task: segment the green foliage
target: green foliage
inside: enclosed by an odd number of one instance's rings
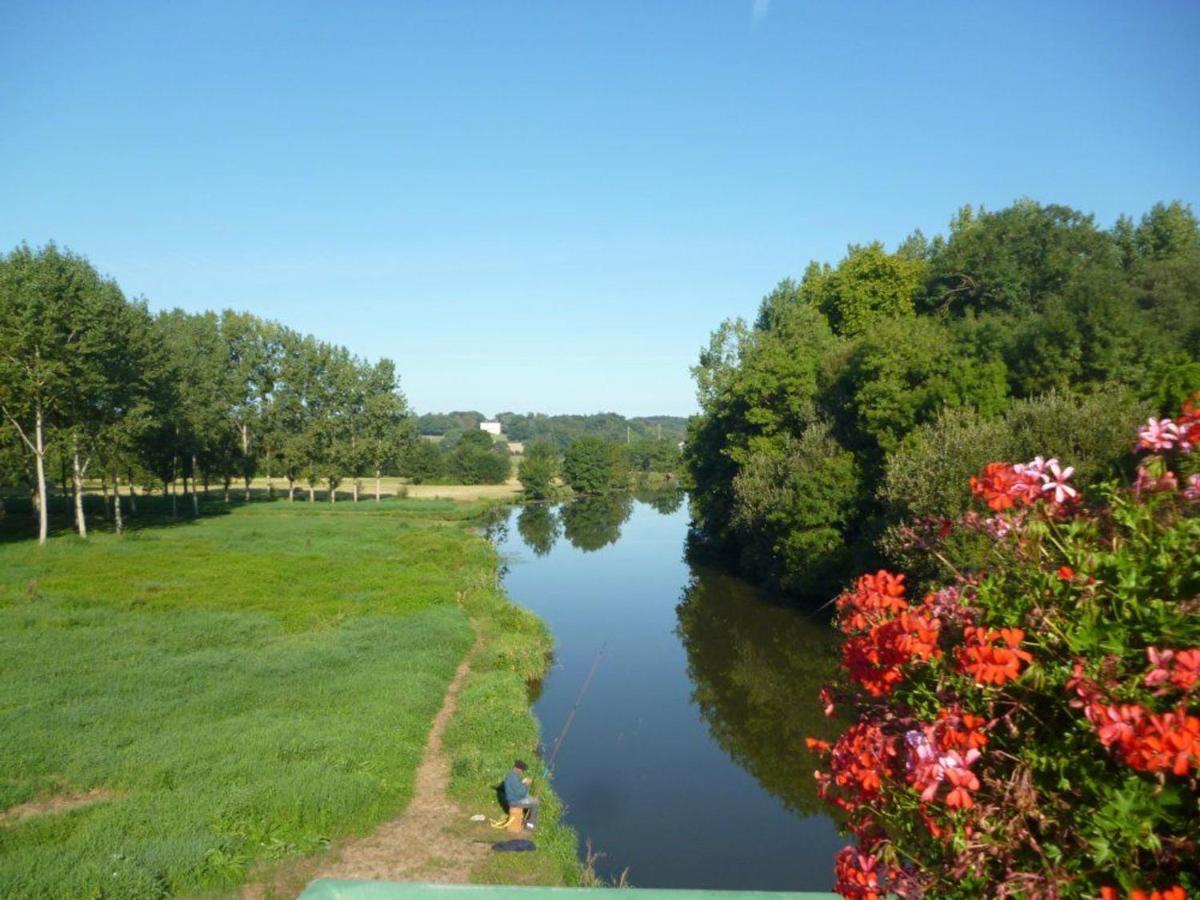
[[[687,421],[679,417],[659,416],[626,418],[616,413],[598,413],[590,415],[549,415],[537,413],[520,414],[512,412],[500,412],[495,418],[501,422],[505,434],[510,440],[527,442],[540,441],[550,442],[561,453],[574,439],[584,436],[600,437],[619,444],[640,439],[669,440],[678,443],[683,437]]]
[[[970,497],[968,479],[992,460],[1029,460],[1038,454],[1072,461],[1078,479],[1086,482],[1112,478],[1123,474],[1119,464],[1129,456],[1130,436],[1149,413],[1146,405],[1125,389],[1115,388],[1084,396],[1057,393],[1014,403],[1001,418],[986,418],[970,408],[945,409],[936,421],[915,429],[889,457],[879,493],[889,521],[896,522],[934,516],[956,516],[966,510]]]
[[[283,474],[291,484],[326,482],[332,492],[342,480],[395,468],[413,440],[412,426],[391,360],[370,364],[340,347],[322,343],[248,314],[233,312],[189,314],[176,309],[151,318],[143,302],[127,302],[114,282],[101,278],[86,260],[51,245],[35,251],[23,245],[0,260],[0,414],[36,462],[44,465],[52,452],[79,471],[74,491],[82,493],[82,477],[90,473],[108,484],[120,479],[167,485],[192,481],[193,511],[199,511],[194,482],[242,480],[247,501],[253,476]]]
[[[672,474],[678,471],[682,462],[682,455],[677,442],[672,440],[640,439],[626,445],[625,452],[629,467],[634,471],[642,473],[651,472]]]
[[[628,487],[629,474],[625,456],[620,445],[597,437],[585,436],[573,441],[565,451],[562,466],[562,473],[568,485],[575,491],[582,494],[595,494]]]
[[[511,473],[511,465],[505,444],[494,442],[490,434],[479,430],[464,434],[454,447],[449,460],[448,470],[461,484],[500,484],[507,480]]]
[[[825,424],[813,424],[797,438],[785,436],[769,447],[762,445],[749,458],[733,482],[735,498],[732,523],[741,538],[742,568],[756,572],[786,589],[800,593],[813,594],[835,586],[842,568],[847,562],[843,531],[854,518],[863,492],[855,456],[839,445]]]
[[[1157,206],[1138,223],[1123,217],[1110,232],[1098,228],[1091,216],[1063,207],[1022,200],[997,213],[965,208],[954,218],[946,238],[914,234],[892,255],[877,243],[852,248],[836,267],[812,262],[799,283],[785,279],[763,300],[753,327],[738,319],[721,323],[693,369],[701,411],[689,424],[683,460],[693,486],[691,501],[696,536],[739,562],[746,573],[794,590],[817,576],[794,580],[802,560],[826,559],[819,582],[846,576],[850,559],[869,561],[886,529],[938,509],[961,509],[963,468],[987,451],[1018,457],[1047,451],[1078,460],[1085,481],[1121,472],[1129,447],[1118,435],[1141,412],[1171,409],[1200,385],[1200,230],[1189,208],[1177,203]],[[799,512],[785,459],[804,470],[788,447],[821,422],[853,463],[828,485],[806,484],[824,513]],[[894,552],[894,531],[881,548]]]
[[[809,268],[799,292],[805,300],[812,303],[825,315],[833,329],[840,335],[853,336],[865,333],[882,320],[911,316],[914,311],[914,300],[924,283],[925,263],[909,254],[887,254],[880,242],[865,246],[851,247],[846,256],[836,269]]]
[[[559,468],[558,456],[552,445],[547,442],[539,441],[527,446],[518,473],[525,495],[528,499],[543,500],[550,498],[554,492],[555,482]]]
[[[400,467],[401,474],[411,479],[414,484],[439,483],[446,469],[444,455],[435,442],[420,438],[411,446]]]

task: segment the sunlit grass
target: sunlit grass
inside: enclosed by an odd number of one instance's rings
[[[431,721],[457,664],[473,639],[458,598],[493,572],[493,550],[461,525],[470,512],[452,504],[392,503],[318,510],[274,504],[233,508],[228,514],[126,534],[97,534],[85,544],[65,534],[41,550],[27,540],[0,546],[0,809],[51,794],[103,787],[111,797],[74,811],[0,825],[0,896],[151,897],[224,888],[239,884],[254,863],[314,852],[344,834],[365,832],[406,805]]]

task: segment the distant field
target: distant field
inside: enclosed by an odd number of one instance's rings
[[[24,517],[11,517],[0,532],[0,809],[0,897],[155,897],[230,889],[261,864],[321,851],[343,835],[363,832],[405,807],[427,732],[454,669],[473,640],[462,598],[493,589],[494,553],[462,525],[472,510],[450,502],[307,504],[209,504],[207,517],[170,524],[149,514],[162,501],[148,499],[125,537],[96,533],[86,544],[62,532],[43,549],[24,537]]]
[[[500,485],[480,485],[410,484],[404,479],[388,476],[381,479],[380,488],[382,497],[405,496],[412,499],[446,499],[462,502],[514,499],[522,493],[521,483],[514,477]],[[256,477],[250,485],[256,499],[265,499],[268,494],[268,480],[264,477]],[[374,499],[375,479],[367,478],[360,481],[360,501]],[[347,480],[338,487],[337,502],[352,501],[353,483]],[[272,481],[276,497],[287,497],[287,481],[275,477]],[[209,500],[220,500],[223,490],[222,484],[210,484],[208,495]],[[308,500],[307,486],[297,484],[295,495],[297,502]],[[244,483],[239,481],[230,486],[231,497],[240,498],[244,491]],[[328,502],[328,489],[322,485],[315,492],[316,501]],[[87,493],[98,494],[102,491],[99,482],[88,482]],[[190,503],[190,499],[185,500],[180,483],[178,502]],[[128,488],[122,486],[122,496],[128,494]],[[138,498],[146,493],[139,487]],[[59,502],[66,503],[66,498],[59,497]],[[155,496],[160,496],[160,492],[150,492]],[[8,492],[16,495],[15,489]]]

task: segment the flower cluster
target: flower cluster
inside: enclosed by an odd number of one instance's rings
[[[942,622],[928,609],[933,601],[928,598],[923,608],[912,610],[905,598],[904,576],[881,570],[873,574],[862,576],[851,591],[844,593],[837,601],[840,626],[847,636],[842,648],[842,663],[855,681],[875,697],[884,696],[903,679],[902,668],[913,661],[927,661],[941,654],[937,644]]]
[[[937,724],[906,732],[904,739],[908,750],[907,763],[908,779],[925,803],[935,800],[943,783],[950,787],[943,800],[947,807],[967,809],[974,805],[972,794],[980,789],[980,782],[970,768],[982,756],[980,748],[986,745],[987,737],[978,727],[983,724],[982,718],[968,715],[958,719],[962,727],[955,727],[950,714],[946,712]],[[931,820],[925,819],[931,830],[935,830]]]
[[[1196,444],[1200,442],[1200,402],[1195,397],[1184,402],[1181,413],[1177,417],[1160,419],[1152,417],[1138,430],[1138,448],[1152,452],[1162,452],[1176,449],[1188,454]]]
[[[1076,695],[1072,705],[1083,709],[1085,716],[1093,725],[1100,743],[1133,769],[1146,772],[1169,772],[1180,778],[1200,769],[1200,717],[1189,713],[1185,702],[1158,714],[1142,703],[1119,703],[1111,695],[1120,689],[1120,683],[1110,678],[1103,688],[1085,673],[1085,663],[1077,659],[1067,688]],[[1156,695],[1161,696],[1177,693],[1190,694],[1200,679],[1200,648],[1178,651],[1149,647],[1146,652],[1153,668],[1141,680],[1144,686],[1158,688]]]
[[[982,474],[970,478],[970,486],[973,494],[982,498],[989,508],[997,512],[1003,512],[1017,506],[1031,506],[1042,499],[1059,507],[1077,499],[1079,491],[1069,483],[1075,469],[1069,466],[1064,468],[1055,457],[1047,460],[1039,455],[1029,462],[1012,465],[1004,463],[989,463]]]
[[[988,629],[969,626],[964,631],[965,644],[959,649],[958,660],[960,670],[970,675],[980,684],[1001,685],[1018,677],[1023,665],[1032,661],[1032,654],[1019,648],[1025,637],[1025,632],[1019,628]]]
[[[1071,468],[1050,457],[1019,464],[992,462],[969,483],[985,510],[908,524],[909,544],[952,575],[948,582],[919,587],[902,573],[882,570],[861,577],[836,600],[842,677],[821,691],[827,715],[837,706],[853,722],[834,742],[808,741],[823,763],[816,773],[819,795],[840,809],[856,842],[836,857],[836,891],[849,898],[918,897],[1037,896],[1179,900],[1200,889],[1200,854],[1200,708],[1200,479],[1188,454],[1200,438],[1200,404],[1191,401],[1174,419],[1152,419],[1138,431],[1138,447],[1156,455],[1144,461],[1130,490],[1102,486],[1083,498]]]

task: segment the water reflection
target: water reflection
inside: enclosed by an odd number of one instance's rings
[[[555,663],[534,706],[545,736],[557,735],[568,720],[573,723],[554,765],[553,785],[567,807],[567,821],[604,856],[595,866],[601,877],[614,878],[629,866],[633,883],[641,887],[826,891],[832,883],[832,859],[844,843],[827,811],[817,803],[812,773],[816,763],[804,748],[804,736],[833,736],[815,700],[832,662],[828,629],[793,610],[776,606],[752,586],[690,562],[683,553],[689,515],[679,491],[583,499],[561,507],[531,506],[512,511],[513,528],[499,540],[501,557],[512,563],[504,582],[510,596],[542,617],[554,633]],[[603,663],[589,677],[603,646]],[[581,685],[590,685],[581,704]]]
[[[821,685],[830,679],[835,666],[828,625],[811,619],[794,610],[765,602],[762,594],[744,582],[710,569],[696,568],[677,608],[679,634],[687,654],[687,671],[693,685],[693,696],[714,739],[731,757],[792,812],[810,816],[828,811],[816,796],[816,785],[811,775],[819,761],[805,748],[804,739],[810,736],[833,740],[842,724],[824,717],[818,698]]]
[[[553,507],[545,504],[531,504],[523,507],[518,517],[517,528],[526,545],[539,557],[548,555],[562,534],[562,525]]]
[[[592,497],[587,497],[575,500],[560,507],[564,533],[569,542],[575,547],[586,552],[594,552],[618,541],[621,535],[621,527],[630,517],[633,507],[632,497],[627,494],[609,494]]]
[[[637,500],[650,506],[661,514],[666,515],[672,514],[679,510],[687,496],[685,491],[677,485],[669,485],[664,487],[652,488],[641,488],[635,491],[633,496]]]

